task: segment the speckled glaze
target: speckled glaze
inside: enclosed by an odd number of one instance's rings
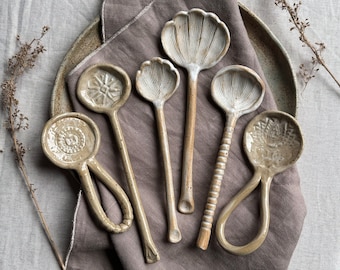
[[[225,125],[223,136],[220,146],[212,180],[205,208],[204,214],[202,218],[200,231],[197,241],[197,246],[204,250],[208,247],[214,215],[226,166],[232,138],[233,133],[237,120],[243,115],[251,112],[257,109],[262,102],[265,91],[265,87],[264,83],[257,73],[247,67],[239,65],[232,65],[222,69],[214,76],[212,83],[212,96],[215,102],[225,111],[227,119]]]
[[[255,170],[254,176],[231,200],[223,209],[218,219],[216,226],[216,233],[218,241],[223,248],[232,253],[238,255],[246,255],[253,252],[261,246],[268,234],[270,221],[269,194],[271,182],[275,174],[282,172],[294,164],[299,158],[303,149],[303,137],[299,126],[295,119],[290,115],[286,113],[278,111],[266,111],[255,117],[247,126],[244,135],[244,149],[249,159]],[[261,185],[261,200],[260,204],[261,216],[261,223],[257,234],[253,240],[249,243],[241,246],[236,246],[229,243],[224,236],[226,222],[231,214],[235,209],[260,183]]]
[[[110,114],[113,110],[118,111],[119,108],[124,105],[130,94],[131,90],[131,84],[130,79],[124,70],[119,67],[107,64],[98,64],[88,67],[83,73],[78,81],[77,92],[77,96],[82,103],[91,110],[100,113],[106,113]]]
[[[173,19],[165,24],[161,34],[161,39],[162,45],[167,55],[177,64],[185,68],[188,73],[187,106],[185,132],[183,153],[182,182],[181,194],[178,205],[179,211],[186,214],[191,214],[194,210],[194,206],[192,176],[193,155],[195,131],[197,88],[198,73],[202,70],[210,68],[219,62],[226,53],[230,44],[230,34],[228,29],[224,23],[219,19],[217,15],[196,8],[188,11],[182,11],[176,14]]]
[[[179,74],[176,68],[167,60],[156,57],[149,61],[145,61],[141,66],[136,75],[136,88],[139,94],[147,100],[153,103],[156,117],[159,137],[165,173],[166,190],[167,198],[168,231],[168,238],[169,242],[176,243],[180,241],[182,237],[177,221],[173,183],[169,145],[163,107],[165,102],[173,95],[179,84]]]
[[[89,206],[96,220],[103,228],[109,232],[117,233],[121,233],[125,231],[131,226],[133,218],[133,211],[129,200],[125,192],[119,185],[105,170],[96,160],[95,157],[98,151],[100,143],[100,136],[98,128],[93,121],[83,114],[77,113],[66,113],[57,116],[49,120],[45,126],[42,135],[42,146],[45,154],[53,163],[62,168],[67,169],[72,169],[77,171],[80,177],[82,188],[89,204]],[[117,200],[121,207],[123,215],[123,221],[118,226],[110,220],[105,213],[101,205],[100,200],[97,195],[90,175],[89,168],[98,178],[111,192]]]
[[[118,115],[119,109],[124,105],[131,93],[131,82],[129,77],[125,71],[121,68],[113,65],[105,64],[97,64],[87,68],[82,74],[79,79],[77,89],[77,95],[80,101],[89,109],[99,113],[104,113],[109,117],[118,148],[123,161],[123,165],[131,196],[131,200],[137,222],[140,229],[140,233],[143,244],[145,259],[147,263],[153,263],[159,260],[159,254],[152,238],[149,226],[144,209],[136,181],[122,129],[119,122]]]

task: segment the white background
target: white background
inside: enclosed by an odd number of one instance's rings
[[[29,148],[25,161],[43,211],[58,246],[65,256],[69,243],[75,200],[66,192],[70,187],[66,180],[66,175],[56,168],[44,166],[45,162],[40,145],[40,134],[45,122],[49,117],[50,98],[56,73],[66,53],[76,38],[100,12],[101,0],[46,1],[40,0],[2,0],[0,7],[0,80],[4,80],[4,72],[7,59],[15,53],[16,45],[15,37],[18,33],[25,42],[39,36],[42,26],[47,25],[52,27],[43,40],[47,50],[40,59],[36,68],[28,73],[19,83],[18,90],[21,111],[30,118],[30,129],[22,133],[21,141]],[[290,264],[289,270],[312,269],[340,270],[340,175],[339,171],[340,151],[340,89],[322,67],[315,79],[311,80],[306,89],[298,93],[298,103],[297,118],[302,127],[305,139],[305,149],[302,157],[298,162],[302,189],[306,202],[308,211],[301,237]],[[2,111],[0,117],[0,163],[0,269],[7,270],[33,270],[59,269],[42,230],[26,189],[15,164],[11,151],[11,140],[2,124],[6,120]],[[306,33],[312,42],[324,42],[326,46],[323,56],[330,69],[340,80],[340,56],[339,51],[340,21],[340,2],[336,0],[304,0],[300,12],[301,19],[308,18],[311,24]],[[298,73],[300,64],[310,62],[312,55],[308,49],[302,46],[296,31],[291,31],[287,13],[275,5],[273,0],[243,0],[242,2],[262,20],[278,38],[289,54],[294,72]]]

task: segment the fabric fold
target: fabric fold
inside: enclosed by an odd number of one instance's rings
[[[300,190],[298,173],[296,166],[274,177],[270,196],[271,218],[270,231],[263,245],[252,254],[245,256],[236,256],[227,252],[220,247],[213,231],[207,251],[199,250],[195,245],[224,126],[225,116],[212,100],[210,93],[211,79],[222,67],[233,64],[240,64],[253,68],[265,81],[265,78],[249,39],[240,14],[237,1],[188,0],[184,1],[152,0],[143,0],[126,3],[126,0],[104,0],[102,11],[102,33],[104,44],[77,66],[67,77],[68,90],[75,110],[86,114],[92,118],[100,128],[102,139],[101,145],[97,159],[129,194],[117,145],[113,137],[110,124],[106,116],[90,112],[80,103],[76,96],[77,81],[84,70],[94,64],[107,63],[122,67],[132,79],[132,92],[127,102],[120,110],[118,114],[129,152],[132,165],[153,238],[160,254],[160,261],[154,264],[145,264],[142,247],[136,223],[124,234],[108,235],[94,225],[86,208],[86,202],[83,197],[80,199],[74,229],[74,243],[68,262],[68,270],[81,269],[106,269],[207,269],[211,267],[218,269],[287,269],[301,231],[306,211],[304,200]],[[165,189],[155,119],[151,105],[138,96],[135,89],[135,76],[142,62],[157,56],[168,59],[161,46],[161,32],[165,23],[173,18],[178,11],[200,8],[206,11],[215,13],[229,28],[231,35],[231,45],[225,57],[213,68],[203,71],[199,74],[193,176],[194,186],[195,212],[190,215],[176,213],[183,239],[177,245],[167,242],[167,223],[165,209]],[[238,121],[234,133],[226,170],[215,215],[215,221],[221,210],[228,202],[251,178],[253,170],[242,149],[243,132],[246,125],[260,111],[276,109],[271,91],[267,85],[264,101],[256,112],[241,117]],[[176,93],[166,104],[164,109],[169,138],[176,201],[180,193],[183,139],[185,122],[187,75],[184,69],[178,67],[181,79],[180,85]],[[259,217],[259,194],[256,190],[237,208],[227,224],[227,238],[239,245],[250,241],[257,233]],[[102,185],[98,184],[98,189],[105,209],[112,219],[119,219],[119,209],[110,194]],[[107,256],[108,248],[111,255]]]

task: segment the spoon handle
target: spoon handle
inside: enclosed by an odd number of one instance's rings
[[[227,121],[225,125],[222,140],[219,148],[218,155],[215,166],[214,173],[211,183],[205,208],[201,223],[199,234],[196,245],[203,250],[207,249],[209,243],[214,216],[215,211],[217,203],[226,166],[231,143],[233,132],[236,124],[237,118],[234,116],[230,116]]]
[[[128,186],[129,186],[131,201],[139,228],[140,235],[143,246],[145,259],[147,263],[154,263],[160,259],[158,251],[153,241],[150,230],[146,215],[142,203],[140,195],[135,178],[131,164],[127,148],[121,127],[118,118],[117,111],[114,111],[110,116],[111,123],[116,141],[117,142],[121,157],[122,157],[123,165],[127,179]]]
[[[163,160],[163,164],[165,172],[166,192],[167,202],[168,224],[168,240],[173,243],[179,242],[182,238],[180,230],[178,226],[176,214],[175,198],[172,173],[170,153],[167,133],[165,120],[163,106],[155,106],[157,124],[160,143]]]
[[[186,116],[185,128],[185,132],[183,153],[182,176],[182,180],[181,193],[180,198],[178,204],[178,209],[181,213],[186,214],[190,214],[194,212],[194,204],[193,191],[192,176],[193,160],[194,146],[195,130],[196,114],[197,92],[197,85],[198,71],[188,71],[188,84]]]
[[[85,162],[78,170],[80,176],[82,187],[92,212],[96,218],[97,221],[106,231],[114,233],[121,233],[127,230],[132,225],[133,215],[133,211],[129,200],[126,194],[122,188],[118,184],[99,164],[94,158],[86,164]],[[121,223],[117,225],[110,220],[107,216],[102,207],[99,199],[96,193],[87,164],[90,168],[99,178],[112,193],[117,200],[121,207],[123,215],[123,219]]]
[[[254,176],[247,185],[243,187],[223,209],[217,221],[216,228],[216,233],[217,239],[221,246],[228,251],[234,254],[239,255],[245,255],[249,254],[257,249],[264,241],[268,233],[270,220],[269,198],[270,184],[271,184],[272,176],[265,175],[259,170],[257,170]],[[257,187],[261,180],[261,203],[260,201],[261,222],[260,227],[257,234],[253,240],[247,244],[240,246],[236,246],[231,244],[226,240],[225,235],[225,226],[227,221],[231,214],[240,203]]]

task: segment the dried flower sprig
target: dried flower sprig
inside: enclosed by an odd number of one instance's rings
[[[326,70],[340,88],[340,83],[335,76],[327,66],[325,61],[322,56],[322,53],[326,48],[324,43],[320,42],[311,42],[306,35],[306,28],[310,27],[310,23],[308,19],[301,19],[299,12],[299,10],[302,4],[302,1],[294,2],[293,4],[289,4],[287,0],[275,0],[275,5],[279,6],[282,10],[286,10],[290,16],[289,22],[294,25],[290,28],[291,31],[296,30],[299,32],[299,38],[303,45],[308,47],[312,51],[313,55],[310,64],[302,64],[299,66],[300,70],[300,74],[302,77],[305,89],[308,83],[311,79],[315,77],[316,73],[319,69],[320,65]]]
[[[49,29],[50,28],[44,25],[40,37],[34,39],[29,42],[22,42],[19,35],[16,39],[19,45],[19,51],[12,57],[8,61],[7,71],[8,77],[1,84],[2,93],[1,94],[2,107],[6,114],[7,118],[5,125],[6,128],[9,132],[13,142],[12,149],[14,153],[17,164],[33,202],[33,204],[38,214],[41,224],[48,239],[50,245],[61,269],[65,269],[64,263],[57,247],[52,237],[46,221],[37,200],[35,193],[35,189],[29,178],[27,170],[24,161],[24,157],[27,150],[23,143],[19,141],[18,136],[19,131],[25,130],[29,128],[29,119],[19,110],[19,101],[16,97],[17,87],[17,82],[24,73],[34,67],[39,55],[46,51],[45,46],[40,42]]]

